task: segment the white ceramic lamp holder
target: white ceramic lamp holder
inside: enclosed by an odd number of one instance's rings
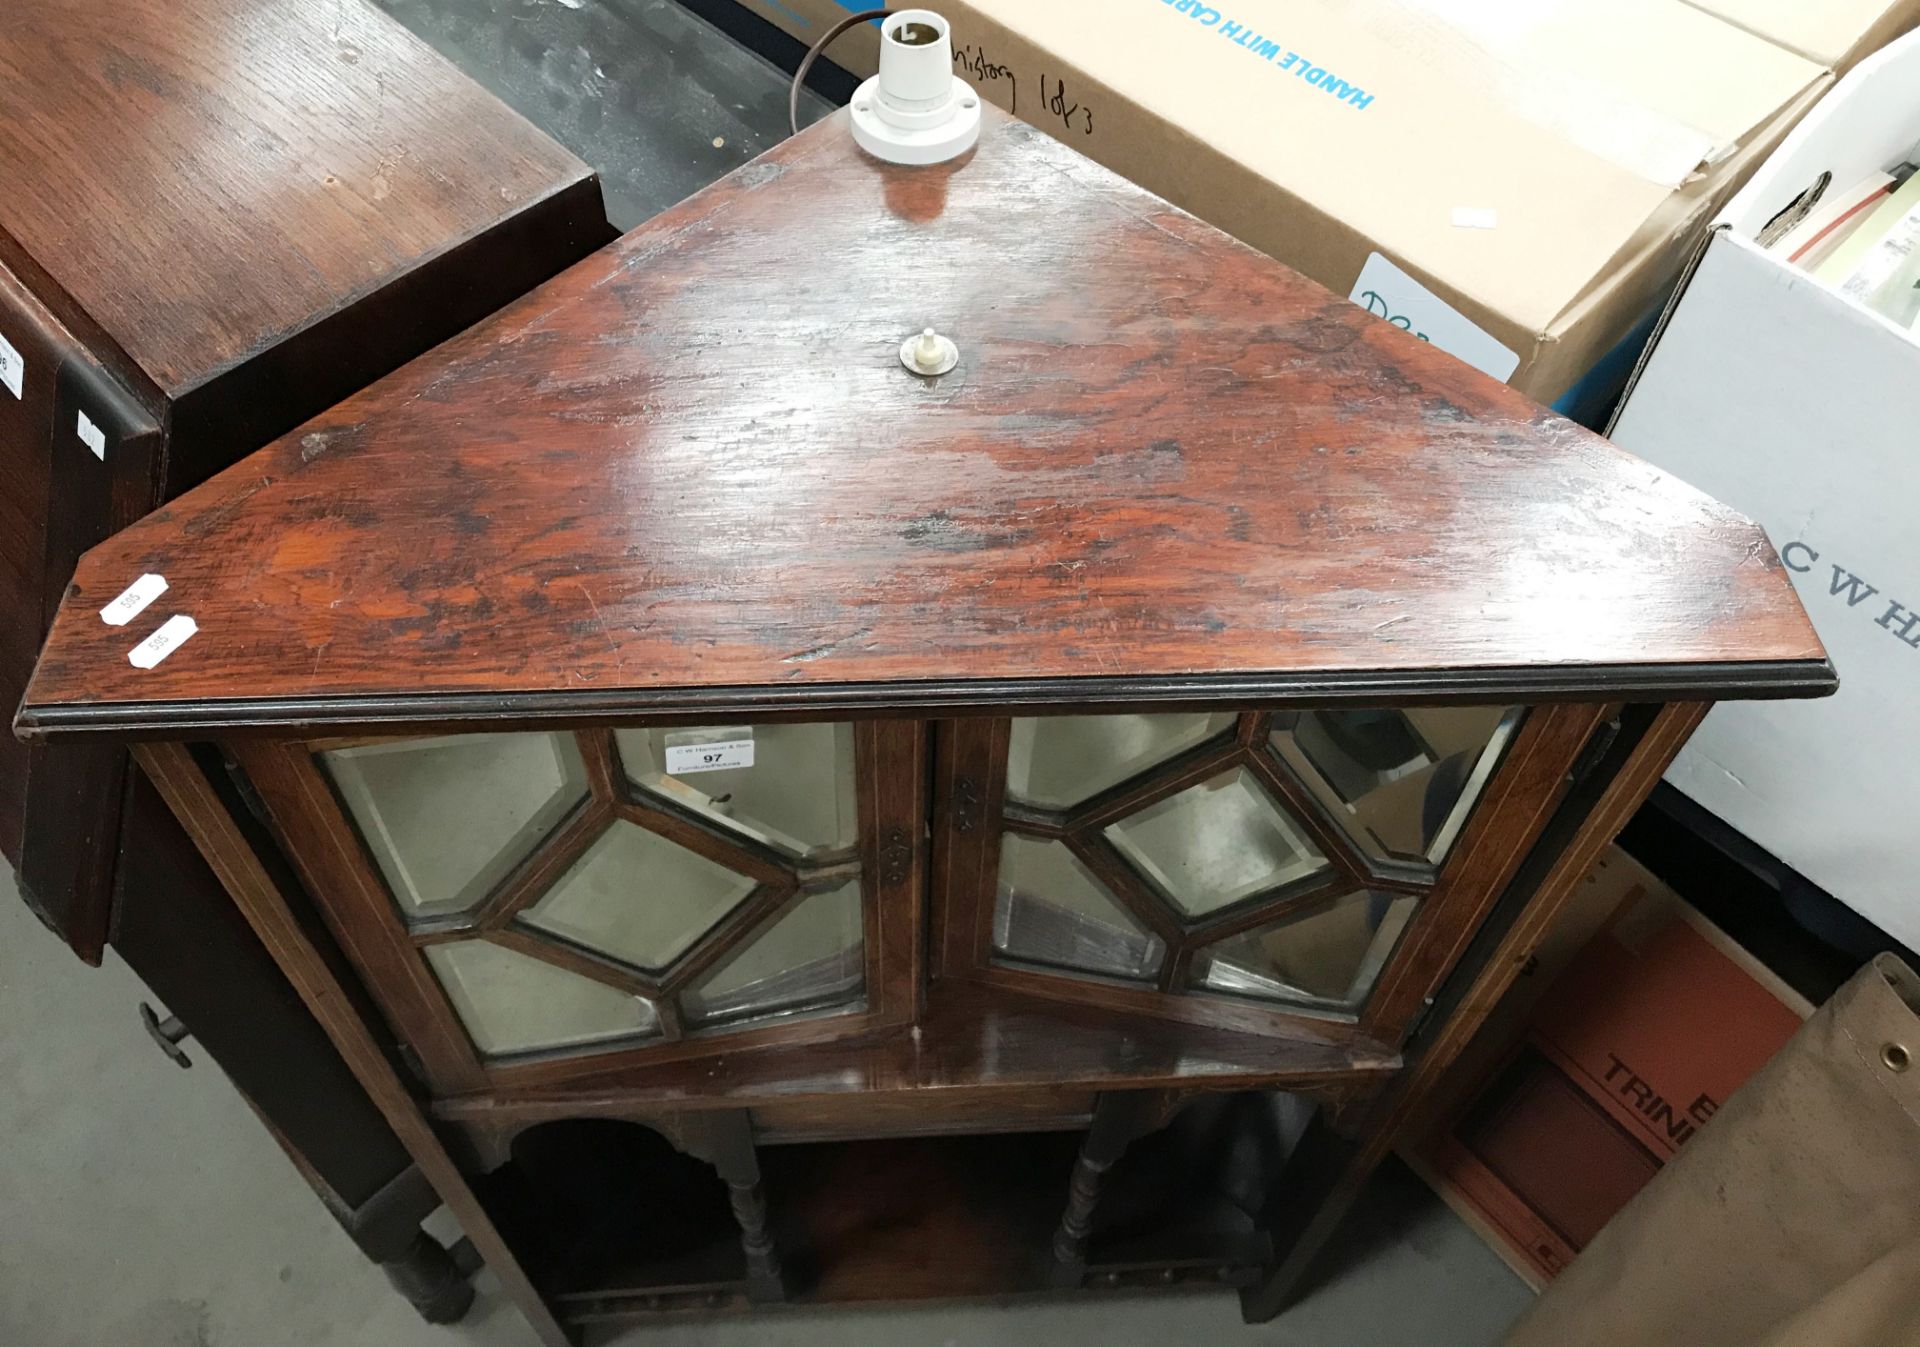
[[[945,162],[966,153],[977,141],[982,117],[978,94],[969,83],[953,74],[950,25],[933,11],[914,9],[892,13],[882,23],[878,73],[858,87],[850,108],[854,140],[869,153],[890,163],[923,165]]]

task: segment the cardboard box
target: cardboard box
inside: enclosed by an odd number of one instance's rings
[[[1820,702],[1724,704],[1709,715],[1667,775],[1680,790],[1910,947],[1920,947],[1920,898],[1911,857],[1920,780],[1920,695],[1920,529],[1914,525],[1920,485],[1920,340],[1761,250],[1753,240],[1765,224],[1826,173],[1837,190],[1910,156],[1920,139],[1920,36],[1914,34],[1869,59],[1835,88],[1719,217],[1610,431],[1619,443],[1763,523],[1776,544],[1841,677],[1839,694]]]
[[[935,0],[953,24],[956,66],[991,99],[1179,205],[1488,372],[1575,416],[1601,414],[1617,390],[1704,223],[1831,81],[1827,66],[1763,35],[1765,11],[1731,21],[1682,0],[1333,0],[1312,6],[1249,0]],[[1870,28],[1913,22],[1920,0],[1845,0],[1840,13],[1804,25],[1809,48],[1849,52]],[[741,0],[749,8],[810,43],[855,0]],[[875,67],[878,32],[865,24],[836,43],[832,57],[862,75]]]
[[[1897,0],[1724,0],[1693,0],[1697,7],[1842,74],[1911,27],[1914,21],[1910,7]]]
[[[1403,1151],[1414,1168],[1536,1290],[1559,1273],[1621,1207],[1712,1117],[1718,1106],[1791,1037],[1812,1009],[1624,853],[1614,848],[1589,879],[1574,912],[1601,921],[1574,950],[1544,951],[1523,996],[1504,1006],[1506,1035],[1482,1031],[1473,1088],[1458,1095],[1436,1130]]]

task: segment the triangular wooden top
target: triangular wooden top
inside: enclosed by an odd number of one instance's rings
[[[19,717],[28,734],[93,728],[152,735],[215,727],[705,710],[748,689],[753,706],[817,710],[1327,696],[1697,696],[1818,694],[1834,684],[1823,651],[1764,534],[1744,518],[990,108],[979,148],[953,167],[889,168],[856,150],[841,115],[793,139],[483,323],[119,535],[84,558]],[[930,324],[959,343],[959,369],[927,381],[900,366],[901,340]],[[133,667],[128,651],[173,613],[192,616],[199,633],[151,670]],[[98,610],[143,573],[163,574],[169,590],[132,624],[108,627]]]

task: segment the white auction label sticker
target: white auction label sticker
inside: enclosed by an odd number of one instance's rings
[[[140,669],[152,669],[197,632],[197,623],[189,616],[177,613],[132,650],[128,657],[131,664]]]
[[[79,410],[77,417],[76,432],[78,437],[99,460],[104,461],[106,452],[106,439],[105,432],[93,422],[84,410]]]
[[[111,626],[122,626],[147,608],[152,601],[167,590],[169,584],[162,575],[149,573],[141,576],[124,590],[119,596],[100,611],[102,621]]]
[[[729,731],[729,737],[702,742],[678,743],[668,742],[666,749],[666,770],[669,775],[680,776],[707,771],[746,768],[754,766],[754,742],[750,732]]]
[[[24,377],[24,357],[6,338],[4,334],[0,334],[0,383],[17,399],[23,399]]]
[[[1488,207],[1457,206],[1452,209],[1450,218],[1453,227],[1492,230],[1498,226],[1498,213],[1496,209]]]
[[[1380,253],[1371,253],[1349,293],[1349,298],[1388,321],[1505,383],[1519,366],[1519,356]]]

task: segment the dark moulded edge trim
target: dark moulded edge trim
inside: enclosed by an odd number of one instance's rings
[[[1582,665],[1356,673],[1341,671],[1283,675],[1206,675],[1117,678],[992,679],[496,693],[462,691],[400,695],[23,705],[15,721],[16,737],[34,743],[94,734],[125,739],[183,740],[236,734],[383,733],[429,724],[437,729],[495,728],[500,724],[588,724],[629,719],[833,716],[872,718],[1000,714],[1025,709],[1063,711],[1138,710],[1212,703],[1255,709],[1269,703],[1356,702],[1383,704],[1652,700],[1677,701],[1809,698],[1833,694],[1839,681],[1827,660],[1627,666]]]

